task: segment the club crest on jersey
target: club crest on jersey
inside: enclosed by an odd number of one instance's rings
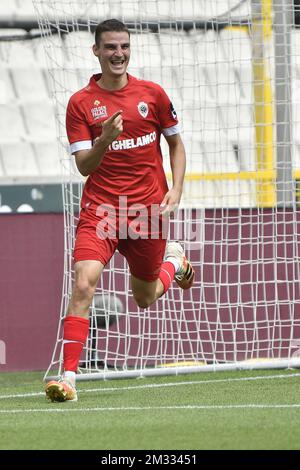
[[[141,102],[137,105],[138,109],[138,110],[142,117],[145,118],[147,117],[149,109],[147,103],[143,102]]]
[[[100,118],[106,117],[108,116],[106,106],[102,105],[103,106],[100,106],[100,102],[99,100],[95,100],[94,103],[95,107],[92,108],[91,111],[94,120]]]

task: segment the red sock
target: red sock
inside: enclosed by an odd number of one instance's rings
[[[159,278],[161,281],[164,287],[164,293],[168,290],[171,284],[174,279],[175,273],[175,269],[174,265],[171,262],[167,261],[162,264],[161,269],[159,276]]]
[[[77,372],[78,365],[81,353],[84,345],[86,341],[88,335],[89,325],[89,320],[85,318],[81,317],[73,316],[70,315],[65,318],[64,323],[64,332],[63,339],[70,342],[64,343],[63,351],[64,365],[64,370]]]

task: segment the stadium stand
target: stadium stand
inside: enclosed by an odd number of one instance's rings
[[[14,99],[14,101],[3,104],[0,105],[0,138],[1,144],[6,142],[17,141],[22,141],[25,137],[26,133],[25,129],[25,125],[21,109],[17,102]]]
[[[42,142],[34,142],[33,144],[34,150],[36,155],[39,168],[40,174],[45,177],[50,176],[55,176],[59,174],[61,170],[60,167],[60,162],[58,156],[58,144],[57,140],[53,139],[54,140],[46,140]]]
[[[8,102],[12,102],[14,100],[15,96],[14,88],[13,87],[12,80],[10,72],[11,71],[6,68],[1,66],[0,69],[0,104],[4,104]]]
[[[20,103],[26,104],[38,100],[44,100],[49,98],[49,92],[46,85],[45,75],[46,71],[41,69],[38,67],[24,67],[19,68],[14,68],[14,67],[10,70],[10,74],[12,81],[13,88],[15,89],[16,95]]]
[[[38,101],[22,102],[21,109],[25,117],[26,126],[28,131],[27,138],[31,141],[46,141],[50,138],[55,139],[56,134],[55,123],[55,115],[53,103],[49,100],[47,101],[43,100]]]
[[[5,174],[9,177],[18,177],[31,176],[35,177],[39,176],[39,170],[32,145],[27,142],[11,142],[7,143],[1,143],[1,153]]]

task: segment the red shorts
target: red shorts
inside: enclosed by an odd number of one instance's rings
[[[112,224],[115,233],[106,237],[100,236],[104,233],[99,228],[99,224],[104,220],[97,216],[95,205],[81,210],[80,217],[77,227],[74,251],[74,262],[86,260],[98,260],[105,266],[110,260],[117,249],[127,260],[131,274],[136,278],[150,282],[154,281],[158,279],[165,251],[167,234],[163,230],[160,223],[158,230],[152,230],[151,235],[146,238],[138,238],[134,239],[128,236],[125,238],[123,229],[123,235],[120,235],[120,223],[118,217],[116,225]],[[131,221],[127,219],[125,223],[126,228]]]

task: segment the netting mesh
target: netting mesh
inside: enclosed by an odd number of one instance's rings
[[[160,83],[171,98],[183,127],[182,134],[187,153],[187,172],[181,210],[171,222],[171,238],[181,240],[196,270],[196,282],[191,290],[183,293],[174,284],[167,294],[148,310],[138,310],[132,299],[129,273],[125,260],[117,253],[104,273],[91,310],[91,331],[82,362],[83,377],[102,370],[107,378],[110,370],[141,374],[146,369],[167,372],[172,364],[177,372],[183,366],[204,364],[206,368],[228,363],[241,368],[241,361],[263,360],[290,359],[297,355],[296,346],[300,330],[300,315],[297,305],[299,297],[299,224],[295,186],[299,166],[298,117],[299,46],[299,31],[287,27],[290,4],[279,13],[270,1],[182,1],[178,0],[92,1],[36,1],[35,5],[43,37],[52,89],[56,102],[56,116],[64,173],[65,239],[65,278],[61,317],[63,318],[70,295],[73,280],[72,253],[83,181],[69,155],[65,126],[66,103],[71,94],[87,84],[90,76],[100,70],[91,50],[95,25],[101,20],[114,17],[124,21],[130,27],[132,52],[129,74]],[[60,367],[62,334],[60,326],[51,368]],[[170,174],[166,143],[162,141],[165,171]],[[284,101],[280,85],[284,77]]]

